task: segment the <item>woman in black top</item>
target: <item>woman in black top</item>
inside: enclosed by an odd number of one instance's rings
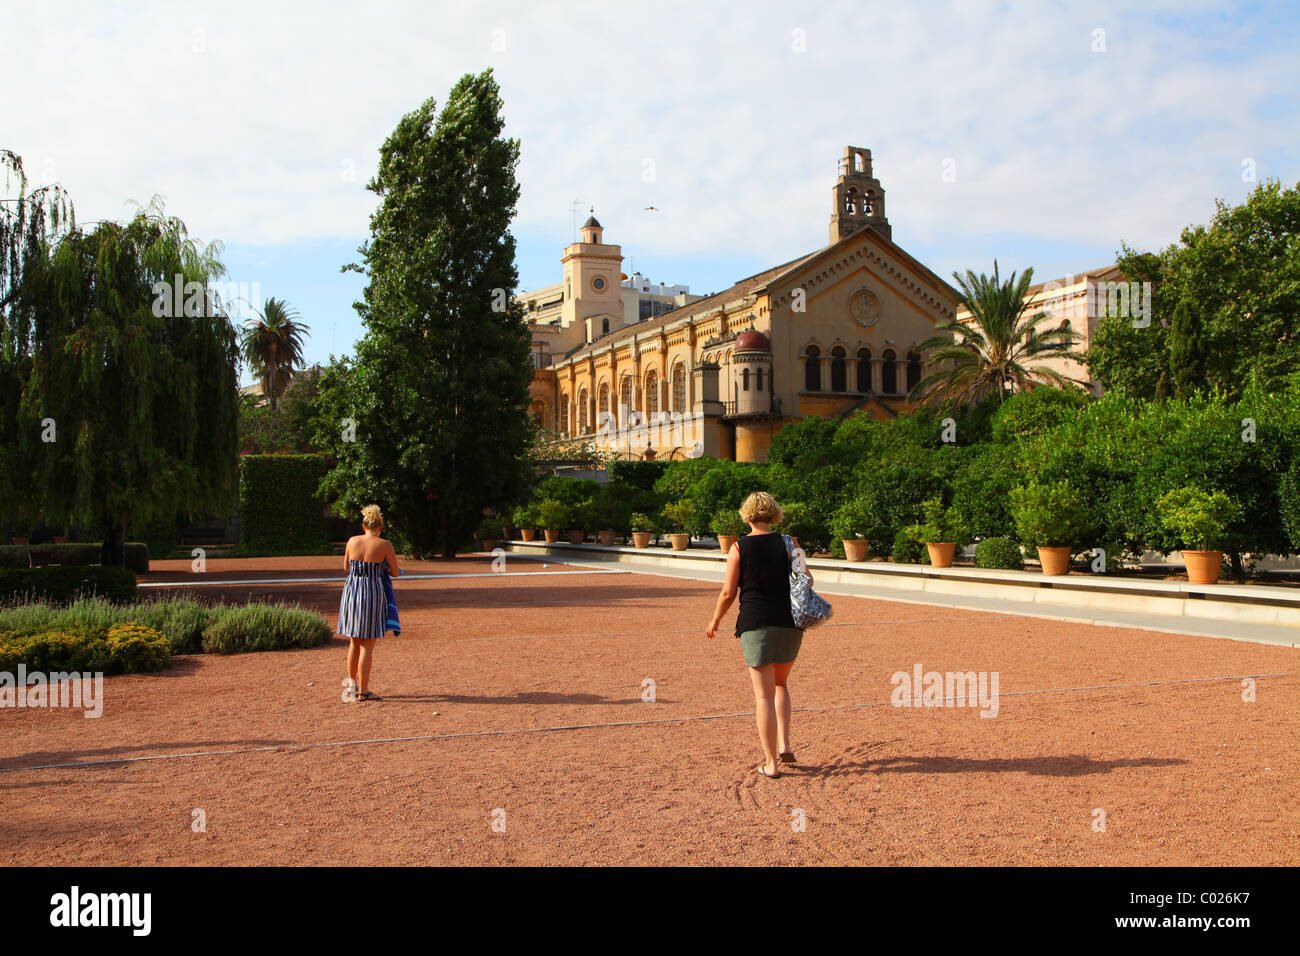
[[[737,541],[728,554],[726,577],[711,621],[705,633],[711,639],[739,592],[740,604],[736,627],[753,686],[758,730],[766,761],[756,769],[769,778],[780,777],[779,763],[795,763],[789,740],[791,702],[787,685],[788,676],[800,648],[803,631],[793,626],[790,601],[790,562],[782,536],[771,531],[769,526],[782,522],[784,514],[772,495],[757,491],[748,497],[740,509],[740,516],[751,526],[751,532]]]

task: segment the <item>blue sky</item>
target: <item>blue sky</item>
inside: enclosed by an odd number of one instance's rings
[[[1294,185],[1299,178],[1300,15],[1295,4],[961,2],[912,4],[760,2],[744,5],[669,0],[665,3],[285,4],[38,3],[7,12],[0,54],[31,94],[6,98],[0,144],[21,153],[33,182],[60,181],[70,190],[82,220],[123,217],[126,200],[161,195],[197,238],[222,240],[231,277],[291,303],[310,327],[309,361],[348,351],[363,331],[352,308],[364,280],[338,271],[365,238],[374,197],[364,189],[383,140],[400,116],[431,95],[441,102],[460,75],[492,66],[502,90],[508,133],[521,140],[521,199],[515,226],[522,289],[559,280],[561,250],[572,238],[572,202],[594,207],[610,241],[647,277],[708,293],[825,244],[837,160],[848,143],[871,148],[896,242],[946,279],[954,270],[1033,269],[1043,280],[1111,262],[1122,240],[1140,248],[1163,248],[1188,224],[1208,221],[1217,197],[1239,203],[1254,184],[1242,171]]]

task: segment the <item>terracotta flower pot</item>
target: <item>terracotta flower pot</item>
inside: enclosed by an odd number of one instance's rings
[[[551,544],[556,543],[558,540],[559,533],[558,529],[544,529],[544,539],[546,543]]]
[[[53,543],[58,544],[65,544],[69,542],[69,535],[56,535],[53,539]]]
[[[534,529],[520,529],[520,534],[523,541],[528,542],[535,540],[536,530]]]
[[[690,534],[668,534],[673,550],[679,551],[686,550],[689,544]]]
[[[649,546],[651,532],[633,532],[632,536],[636,548],[645,548]]]
[[[863,539],[842,539],[845,552],[846,560],[853,562],[862,562],[866,560],[868,542]],[[951,563],[951,552],[949,552],[949,563]],[[932,551],[932,561],[934,560]]]
[[[569,542],[572,544],[582,544],[585,539],[585,531],[580,529],[569,531]]]
[[[1215,584],[1219,580],[1222,562],[1222,551],[1218,550],[1203,551],[1199,550],[1183,550],[1182,553],[1190,584]]]
[[[1043,574],[1051,576],[1064,575],[1069,573],[1069,565],[1072,549],[1067,546],[1055,546],[1051,547],[1039,546],[1037,549]]]
[[[482,540],[483,550],[490,552],[496,547],[497,543],[496,539],[487,538]]]
[[[615,541],[615,532],[612,530],[603,530],[598,532],[598,540],[600,545],[606,547],[613,546]]]
[[[30,540],[28,536],[13,536],[11,540],[14,545],[30,545]]]
[[[925,542],[929,554],[931,565],[936,568],[951,568],[956,545],[955,542]]]
[[[730,549],[738,541],[738,536],[730,535],[724,535],[720,534],[717,536],[720,550],[724,553],[729,553]]]

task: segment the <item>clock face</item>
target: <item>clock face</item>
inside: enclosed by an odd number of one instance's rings
[[[597,292],[602,291],[605,287],[605,281],[602,277],[597,277],[592,280],[592,286]]]

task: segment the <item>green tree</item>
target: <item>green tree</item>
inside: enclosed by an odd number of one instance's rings
[[[516,284],[515,242],[509,231],[519,193],[515,178],[519,144],[503,137],[502,101],[490,70],[459,79],[439,113],[432,98],[402,119],[382,147],[378,171],[368,186],[380,199],[359,264],[345,267],[369,275],[363,301],[355,305],[367,330],[353,361],[330,369],[322,379],[317,437],[339,461],[321,488],[341,513],[354,513],[369,501],[381,502],[392,526],[400,526],[417,558],[437,548],[446,558],[479,527],[485,508],[507,509],[522,499],[533,477],[527,455],[534,429],[528,410],[531,377],[530,337],[521,308],[511,301]]]
[[[310,328],[300,321],[298,314],[283,300],[270,297],[265,302],[259,318],[248,321],[241,335],[241,353],[244,360],[259,379],[273,411],[277,409],[279,398],[290,383],[298,366],[302,364],[303,336]]]
[[[1130,317],[1100,315],[1086,356],[1091,375],[1109,389],[1123,387],[1137,398],[1152,398],[1162,372],[1170,372],[1171,386],[1176,386],[1167,339],[1173,334],[1171,319],[1180,300],[1193,302],[1204,339],[1200,347],[1207,387],[1221,389],[1231,400],[1240,396],[1253,375],[1258,375],[1266,388],[1277,389],[1300,363],[1300,186],[1284,189],[1276,180],[1258,184],[1244,203],[1233,207],[1219,199],[1210,224],[1184,228],[1179,241],[1157,254],[1139,253],[1125,245],[1116,264],[1129,281],[1151,281],[1152,323],[1134,329]]]
[[[1025,297],[1032,282],[1032,268],[1018,278],[1014,272],[1006,282],[1001,281],[996,260],[993,275],[976,275],[969,269],[964,277],[954,272],[960,291],[959,301],[972,314],[969,323],[953,320],[937,327],[936,335],[917,346],[931,370],[908,395],[910,401],[969,404],[1046,384],[1061,388],[1077,386],[1080,382],[1043,364],[1046,360],[1067,359],[1083,362],[1082,354],[1074,350],[1078,335],[1069,329],[1044,330],[1039,327],[1051,319],[1047,312],[1032,313]]]
[[[125,528],[181,512],[209,514],[233,506],[236,487],[237,351],[235,329],[207,289],[224,271],[217,242],[203,247],[188,237],[184,222],[166,215],[157,200],[126,223],[102,222],[89,234],[76,228],[24,264],[20,286],[6,310],[5,350],[19,370],[20,398],[16,413],[17,453],[36,490],[36,504],[48,520],[104,530],[104,563],[124,563]]]

